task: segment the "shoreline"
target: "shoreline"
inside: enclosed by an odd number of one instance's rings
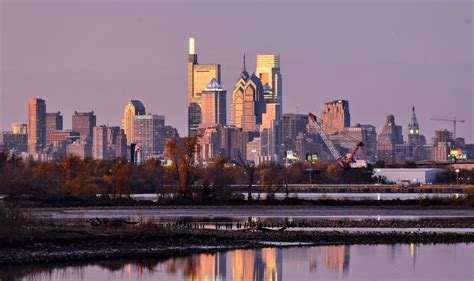
[[[392,232],[384,233],[375,231],[366,233],[360,232],[353,233],[336,231],[319,232],[315,231],[247,231],[243,230],[235,231],[195,229],[183,229],[179,228],[167,229],[154,226],[135,229],[110,229],[44,228],[30,229],[21,233],[8,242],[3,238],[0,247],[0,265],[49,263],[56,262],[79,262],[103,260],[126,258],[139,258],[143,257],[164,258],[207,252],[227,251],[234,249],[244,249],[268,247],[285,247],[285,245],[271,245],[271,243],[282,243],[286,242],[307,243],[313,246],[332,245],[376,244],[402,244],[417,243],[424,244],[453,243],[474,243],[474,233],[440,233],[428,232],[400,233]],[[271,242],[269,245],[262,242]]]

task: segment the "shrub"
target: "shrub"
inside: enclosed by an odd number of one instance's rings
[[[0,234],[10,234],[18,232],[26,223],[26,219],[23,213],[19,209],[13,208],[8,206],[0,205]]]

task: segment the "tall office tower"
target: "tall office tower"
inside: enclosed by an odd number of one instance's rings
[[[257,55],[256,74],[261,81],[262,85],[270,88],[270,92],[267,91],[266,100],[269,95],[267,94],[271,92],[271,98],[277,101],[280,105],[278,116],[280,119],[282,115],[282,76],[280,72],[280,58],[278,54],[266,54],[262,55]]]
[[[53,143],[50,140],[50,133],[55,131],[59,131],[63,130],[63,116],[62,116],[60,111],[53,113],[47,113],[46,116],[46,144],[49,145]]]
[[[201,111],[202,117],[200,127],[210,127],[218,125],[226,125],[226,91],[222,89],[222,88],[218,81],[214,77],[211,81],[203,91],[201,94]]]
[[[122,123],[122,127],[124,130],[127,137],[127,144],[130,145],[131,141],[133,138],[132,133],[133,135],[133,124],[134,116],[140,115],[144,115],[146,114],[145,110],[145,106],[143,104],[140,100],[129,100],[124,109],[123,119]]]
[[[263,86],[265,103],[266,107],[266,112],[262,114],[262,125],[260,126],[261,148],[261,156],[266,157],[266,161],[274,162],[279,160],[279,153],[281,141],[281,105],[280,100],[274,94],[270,86],[267,84]]]
[[[403,142],[402,127],[395,124],[395,117],[392,115],[388,115],[386,123],[383,128],[381,133],[378,137],[377,144],[377,151],[378,161],[385,161],[389,163],[396,163],[396,145],[404,143]]]
[[[44,99],[34,98],[29,100],[28,105],[28,153],[33,155],[41,152],[41,150],[45,147],[46,143],[46,104]]]
[[[289,140],[295,139],[298,134],[298,133],[303,132],[305,131],[309,121],[308,120],[308,115],[304,114],[285,113],[283,116],[282,121],[282,139],[291,139]]]
[[[97,126],[93,128],[93,137],[92,156],[93,158],[99,160],[108,160],[107,143],[107,127],[103,125],[101,126]]]
[[[115,158],[127,157],[127,138],[124,130],[119,128],[119,129],[115,137]],[[118,128],[119,127],[112,127],[114,128]]]
[[[345,127],[350,127],[350,121],[349,102],[345,100],[336,100],[331,102],[326,103],[324,110],[321,115],[322,124],[324,131],[328,134],[333,134],[341,130]]]
[[[246,70],[245,65],[245,55],[244,58],[244,68],[235,86],[233,93],[231,107],[231,124],[242,129],[247,132],[259,132],[259,127],[262,123],[262,115],[266,110],[262,83],[258,77],[254,74],[250,76]]]
[[[151,158],[157,157],[163,154],[164,150],[165,142],[165,117],[160,115],[149,114],[147,115],[139,115],[134,117],[134,123],[133,128],[134,130],[132,143],[140,144],[142,148],[142,156],[144,160]]]
[[[12,133],[15,134],[27,134],[27,124],[13,123],[11,125],[12,129]]]
[[[220,144],[222,131],[219,125],[212,127],[208,127],[198,129],[203,132],[199,136],[200,153],[199,158],[205,163],[215,158],[221,152],[221,148]]]
[[[88,138],[93,138],[93,129],[96,125],[96,116],[93,111],[89,112],[79,112],[75,111],[73,116],[72,117],[72,127],[73,131],[79,132],[81,136],[81,139],[85,140]]]
[[[195,39],[190,37],[189,42],[188,76],[188,136],[194,136],[202,120],[201,113],[201,95],[209,83],[214,79],[220,84],[221,82],[221,69],[220,64],[198,64],[198,59],[195,46]]]
[[[224,155],[230,160],[239,161],[239,152],[243,160],[245,157],[245,143],[243,133],[241,128],[238,128],[234,126],[224,126],[222,128],[220,145]]]

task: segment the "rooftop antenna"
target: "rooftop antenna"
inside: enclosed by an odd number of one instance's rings
[[[299,114],[299,104],[297,104],[296,109],[296,113]]]
[[[243,67],[245,71],[246,69],[246,56],[244,51],[243,62]]]

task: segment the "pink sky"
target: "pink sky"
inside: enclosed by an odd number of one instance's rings
[[[430,138],[436,128],[453,128],[450,123],[430,121],[430,117],[466,119],[466,123],[458,125],[458,135],[474,143],[473,40],[472,1],[444,0],[391,0],[281,1],[111,1],[107,0],[25,1],[0,0],[0,31],[0,94],[0,129],[9,130],[10,122],[26,122],[27,100],[32,97],[46,98],[48,112],[62,110],[66,128],[70,128],[73,111],[95,110],[99,124],[121,125],[123,107],[129,98],[142,99],[148,112],[166,115],[166,123],[177,127],[183,136],[186,132],[186,83],[187,41],[189,36],[195,36],[200,63],[221,63],[223,84],[228,93],[228,100],[242,67],[242,54],[246,52],[248,69],[254,70],[256,53],[280,53],[284,86],[284,112],[295,112],[298,105],[300,112],[321,112],[324,102],[340,98],[350,100],[352,123],[375,124],[379,133],[388,114],[395,114],[397,123],[402,125],[406,136],[411,108],[415,104],[422,133]]]

